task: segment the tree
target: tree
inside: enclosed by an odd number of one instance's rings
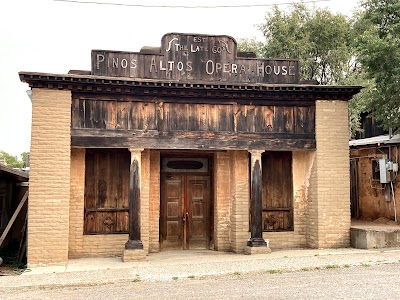
[[[241,52],[254,52],[258,57],[262,57],[263,55],[263,51],[264,47],[265,47],[263,42],[259,41],[254,37],[250,38],[244,39],[240,39],[238,42],[238,51]]]
[[[29,162],[29,158],[30,152],[22,152],[21,155],[21,160],[23,164],[23,168],[26,168],[27,167]]]
[[[6,152],[0,150],[0,160],[2,163],[3,159],[7,165],[8,166],[12,168],[22,168],[26,167],[26,158],[29,154],[29,152],[24,152],[21,154],[22,158],[22,160],[19,160],[17,156],[13,156]]]
[[[376,119],[380,120],[386,129],[391,128],[398,132],[400,131],[400,24],[400,0],[366,0],[362,2],[362,9],[358,17],[355,27],[358,32],[357,45],[357,57],[363,66],[369,78],[375,81],[375,86],[371,92],[368,108]]]
[[[328,10],[322,9],[309,8],[303,4],[293,4],[291,9],[288,12],[282,11],[275,5],[272,11],[266,15],[264,23],[259,25],[259,28],[263,33],[266,39],[265,45],[263,51],[263,57],[269,57],[299,59],[304,80],[316,80],[321,84],[333,84],[338,82],[347,75],[353,64],[351,48],[351,23],[341,14],[334,14]]]
[[[261,45],[253,39],[241,40],[237,49],[244,49],[248,51],[253,47],[260,57],[269,58],[280,58],[299,59],[303,80],[317,80],[320,84],[353,85],[364,85],[370,87],[374,85],[373,81],[368,79],[354,56],[354,32],[352,28],[352,21],[341,14],[333,14],[330,10],[310,8],[303,4],[292,4],[290,11],[282,11],[275,5],[271,12],[266,14],[264,23],[257,25],[265,37],[265,42]],[[365,111],[368,106],[368,98],[364,98],[370,91],[365,90],[350,101],[349,106],[349,124],[351,135],[355,135],[356,131],[360,131],[360,113]]]

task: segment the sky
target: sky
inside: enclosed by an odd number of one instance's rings
[[[76,2],[66,2],[58,0],[3,0],[0,4],[0,149],[16,156],[30,149],[31,113],[31,102],[27,94],[28,85],[20,82],[18,72],[22,71],[66,74],[70,70],[90,70],[91,49],[116,50],[136,52],[143,46],[160,46],[162,36],[168,32],[196,33],[218,35],[229,35],[237,39],[255,37],[262,40],[262,35],[255,25],[262,23],[266,13],[272,9],[272,4],[277,4],[282,9],[287,9],[288,4],[299,0],[171,0],[167,1],[153,0],[142,1],[138,0],[76,0]],[[315,3],[315,6],[350,15],[358,5],[359,0],[329,0]],[[175,6],[180,5],[191,6],[246,5],[253,4],[257,6],[233,8],[175,8],[124,6],[75,3],[79,1],[84,2],[101,2],[125,4],[162,5]]]

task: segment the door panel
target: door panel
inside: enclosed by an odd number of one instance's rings
[[[191,249],[202,248],[208,248],[209,240],[209,229],[210,225],[209,210],[209,178],[205,176],[191,176],[187,178],[187,200],[189,217],[188,222],[188,232],[187,236],[188,244]]]
[[[169,177],[163,177],[162,188],[162,210],[164,214],[162,232],[163,243],[163,247],[168,248],[178,248],[182,246],[183,240],[182,207],[183,202],[182,191],[182,176],[173,176]]]
[[[163,174],[161,183],[162,187],[161,204],[162,209],[161,214],[161,240],[163,249],[208,249],[210,240],[210,180],[209,176],[174,175],[168,174]]]

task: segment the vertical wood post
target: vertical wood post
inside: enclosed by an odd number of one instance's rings
[[[125,245],[125,249],[143,249],[143,245],[141,240],[140,215],[140,204],[141,200],[140,196],[141,178],[141,153],[144,149],[129,149],[131,153],[130,175],[129,196],[129,238]]]
[[[248,246],[253,247],[262,246],[266,246],[266,243],[262,236],[262,172],[262,168],[261,155],[265,150],[250,150],[251,156],[251,196],[250,203],[251,237],[247,244]]]

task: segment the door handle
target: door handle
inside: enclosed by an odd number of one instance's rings
[[[182,222],[184,226],[187,220],[188,222],[189,215],[187,211],[186,213],[182,218]]]

